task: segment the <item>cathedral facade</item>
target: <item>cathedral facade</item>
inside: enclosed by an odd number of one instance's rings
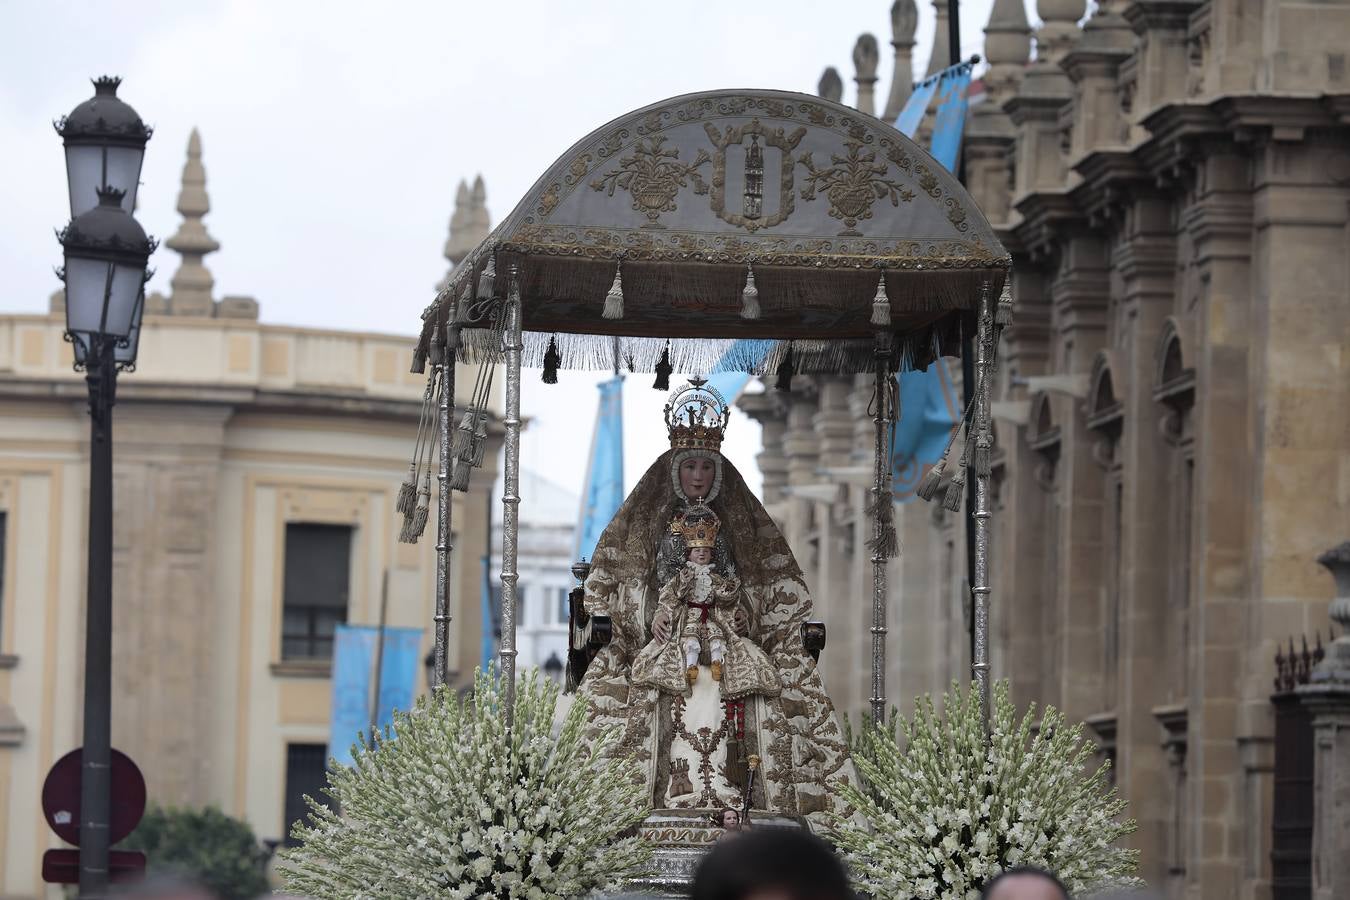
[[[1275,712],[1271,699],[1279,646],[1326,630],[1332,582],[1315,558],[1350,532],[1350,76],[1350,3],[1283,0],[1098,0],[1089,17],[1085,0],[1040,0],[1038,29],[1029,27],[1022,0],[995,0],[985,34],[984,93],[967,120],[965,180],[1013,256],[1014,322],[1003,335],[995,400],[992,652],[995,675],[1009,680],[1017,704],[1051,704],[1088,725],[1138,826],[1144,878],[1171,897],[1271,898]],[[764,496],[805,567],[831,638],[820,662],[837,706],[858,716],[869,699],[870,619],[867,496],[871,447],[870,378],[796,377],[792,391],[745,396],[740,405],[762,423]],[[891,562],[887,697],[907,711],[915,697],[968,677],[970,653],[964,516],[917,501],[896,506],[902,555]],[[898,0],[892,11],[898,77],[883,115],[893,116],[904,99],[915,19],[913,0]],[[854,52],[859,109],[872,113],[877,41],[865,35]],[[946,0],[938,0],[933,72],[946,62]],[[842,80],[830,70],[820,92],[838,97]]]

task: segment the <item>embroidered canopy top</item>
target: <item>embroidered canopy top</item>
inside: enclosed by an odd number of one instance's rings
[[[883,282],[891,330],[926,358],[925,347],[952,352],[958,311],[975,308],[983,292],[999,297],[1011,259],[960,182],[918,145],[882,121],[821,98],[780,91],[738,90],[683,95],[626,114],[586,136],[558,159],[514,209],[454,272],[448,285],[425,315],[421,353],[424,358],[431,333],[455,304],[482,302],[483,272],[493,272],[491,295],[505,296],[512,271],[519,280],[524,331],[548,336],[581,335],[631,337],[628,364],[634,368],[652,368],[659,353],[651,341],[759,339],[802,342],[802,357],[832,341],[871,343],[879,284]],[[605,318],[606,299],[620,287],[623,314]],[[562,366],[603,365],[611,359],[571,360],[563,342]],[[824,354],[815,368],[845,365],[836,351]],[[756,295],[758,316],[747,312],[747,285]]]

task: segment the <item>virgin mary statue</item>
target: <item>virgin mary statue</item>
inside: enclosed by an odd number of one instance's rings
[[[813,658],[804,651],[802,627],[811,616],[811,602],[801,570],[779,529],[719,449],[730,410],[721,395],[698,378],[672,395],[664,410],[672,446],[644,474],[599,539],[585,585],[585,611],[612,619],[612,638],[589,665],[578,691],[588,704],[589,729],[620,728],[619,751],[637,760],[656,809],[740,809],[748,781],[752,810],[816,820],[829,809],[844,810],[836,788],[853,774],[846,746]],[[686,677],[681,654],[676,678],[634,677],[634,663],[649,644],[682,640],[671,626],[669,589],[661,604],[662,589],[696,560],[706,584],[711,571],[720,596],[735,590],[734,629],[763,653],[752,652],[756,673],[736,672],[737,659],[727,656],[728,674],[712,664],[705,646]],[[685,543],[684,514],[706,517],[709,508],[719,522],[710,563]],[[687,621],[707,621],[706,592],[690,598]],[[747,763],[758,757],[758,774],[750,778]],[[676,585],[698,581],[690,574]]]

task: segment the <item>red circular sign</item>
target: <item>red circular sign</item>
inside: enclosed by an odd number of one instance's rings
[[[42,806],[47,823],[63,841],[79,846],[82,749],[77,749],[68,753],[54,764],[44,783],[42,794]],[[146,804],[146,786],[142,773],[132,760],[114,748],[111,752],[110,781],[109,844],[115,844],[128,836],[142,818]]]

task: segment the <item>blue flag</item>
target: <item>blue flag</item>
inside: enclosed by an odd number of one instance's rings
[[[590,559],[601,534],[624,500],[623,426],[622,405],[622,375],[599,384],[600,398],[582,502],[581,514],[574,559]]]
[[[936,160],[950,171],[955,172],[960,156],[960,151],[968,106],[968,90],[971,78],[970,66],[962,64],[948,69],[942,73],[937,86],[936,110],[930,151]]]
[[[480,668],[486,672],[496,654],[496,641],[497,627],[491,583],[491,563],[490,556],[484,555],[481,560],[482,573],[480,591],[481,617],[482,621],[480,633]]]
[[[371,626],[338,625],[335,630],[332,669],[332,691],[328,755],[342,765],[350,765],[352,761],[351,749],[360,734],[370,732],[374,666],[378,628]],[[382,729],[392,722],[394,709],[407,710],[412,707],[420,658],[422,629],[385,627],[377,703],[377,727]]]
[[[896,502],[904,503],[914,499],[917,486],[924,473],[938,462],[947,440],[960,418],[960,406],[954,393],[946,361],[938,358],[924,371],[907,371],[899,374],[900,416],[892,430],[892,459],[893,495]],[[966,62],[951,67],[917,85],[895,123],[895,128],[912,138],[935,94],[937,104],[930,153],[951,172],[958,164],[967,109],[971,67]]]
[[[949,436],[959,420],[959,403],[955,395],[945,361],[937,360],[924,371],[905,371],[898,375],[901,417],[894,424],[892,436],[892,457],[893,491],[896,502],[907,502],[915,498],[918,484],[924,473],[940,459]]]
[[[894,127],[904,135],[912,138],[917,131],[932,97],[937,89],[939,77],[933,76],[914,86],[911,95],[897,117]]]

